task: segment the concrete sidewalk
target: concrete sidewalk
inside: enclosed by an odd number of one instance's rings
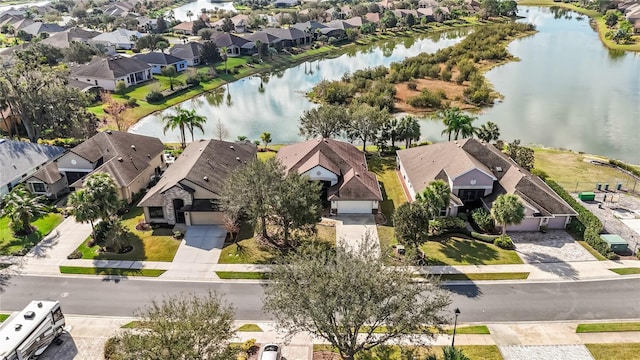
[[[586,350],[583,345],[594,343],[640,343],[640,332],[591,333],[579,334],[575,332],[578,322],[529,322],[525,323],[502,323],[486,324],[490,331],[491,335],[478,335],[456,334],[455,345],[497,345],[506,359],[526,359],[507,355],[522,353],[533,350],[538,351],[543,349],[547,359],[569,359],[557,357],[552,354],[584,354]],[[104,342],[121,330],[121,326],[136,319],[120,317],[97,317],[66,315],[70,335],[61,347],[52,346],[40,359],[46,360],[101,359]],[[315,338],[305,333],[297,334],[287,341],[275,322],[253,322],[261,328],[263,332],[238,332],[232,342],[242,342],[255,338],[258,344],[273,343],[284,344],[283,353],[287,360],[312,360],[313,344],[323,344],[327,341]],[[438,335],[426,342],[435,346],[446,346],[451,344],[452,335]],[[248,321],[236,322],[236,327],[252,322]],[[459,323],[458,328],[473,324]],[[587,357],[569,357],[573,360]],[[589,320],[585,323],[597,323]]]

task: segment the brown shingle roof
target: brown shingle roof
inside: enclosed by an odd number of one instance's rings
[[[151,69],[151,66],[145,62],[136,59],[119,56],[109,58],[97,56],[87,64],[78,66],[72,71],[72,75],[76,77],[85,77],[108,79],[115,79],[120,78],[132,73],[143,71]]]
[[[53,184],[62,179],[62,173],[58,170],[57,163],[53,162],[42,167],[42,168],[32,175],[33,178],[36,178],[47,184]]]
[[[164,206],[163,192],[175,186],[188,187],[188,185],[181,183],[186,180],[203,188],[219,196],[226,180],[232,171],[256,159],[257,149],[255,145],[246,143],[235,143],[216,140],[200,140],[189,144],[184,151],[166,171],[158,182],[146,195],[137,206]]]
[[[364,154],[351,144],[330,139],[324,139],[318,138],[282,147],[277,154],[277,159],[284,165],[287,172],[294,171],[303,173],[318,165],[323,167],[339,176],[339,182],[330,189],[328,194],[330,199],[349,200],[382,200],[381,192],[375,175],[368,170]]]

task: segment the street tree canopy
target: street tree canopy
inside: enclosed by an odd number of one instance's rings
[[[206,295],[186,294],[168,296],[161,301],[153,301],[138,314],[142,328],[124,332],[109,340],[105,346],[105,359],[110,360],[188,360],[192,359],[227,360],[235,358],[235,351],[229,347],[230,341],[235,334],[233,319],[234,312],[230,305],[226,304],[217,294],[211,292]]]
[[[449,295],[431,281],[417,282],[413,280],[411,270],[403,267],[385,268],[374,249],[363,246],[348,252],[343,249],[324,251],[311,248],[288,255],[275,265],[270,275],[271,283],[265,289],[264,310],[271,314],[290,335],[300,332],[307,332],[330,343],[344,360],[353,360],[355,355],[381,344],[406,339],[419,343],[432,335],[433,330],[448,322],[443,312],[450,303]]]
[[[494,219],[502,228],[502,235],[506,235],[506,228],[508,225],[521,223],[525,216],[525,209],[523,204],[518,196],[513,194],[504,194],[497,197],[497,198],[492,205],[491,214]]]
[[[346,129],[349,122],[347,112],[345,107],[336,105],[321,105],[319,107],[304,111],[304,112],[300,119],[299,129],[300,135],[310,138],[320,136],[324,138],[330,138],[338,136]]]

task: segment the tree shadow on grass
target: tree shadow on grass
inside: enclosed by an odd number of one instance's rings
[[[492,260],[498,259],[499,255],[498,251],[481,242],[470,240],[461,240],[449,240],[445,242],[443,247],[441,250],[442,254],[458,263],[467,263],[477,265],[482,265]]]
[[[383,200],[379,204],[380,211],[382,212],[386,219],[385,225],[392,225],[393,221],[392,217],[395,211],[395,205],[392,199],[389,198],[386,191],[384,183],[379,182]]]
[[[24,255],[43,239],[43,236],[37,229],[30,234],[21,236],[16,236],[11,240],[0,245],[0,254],[9,255],[15,255],[20,256]]]

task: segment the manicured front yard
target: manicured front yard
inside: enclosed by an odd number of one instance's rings
[[[163,274],[167,270],[145,269],[131,269],[109,268],[82,267],[68,266],[60,266],[59,269],[61,273],[66,274],[98,275],[106,275],[129,276],[136,276],[157,277]]]
[[[256,324],[245,324],[241,326],[238,329],[239,332],[263,332],[263,330]]]
[[[640,360],[640,343],[616,343],[614,344],[587,344],[585,345],[591,353],[595,360],[611,360],[615,359],[626,360]]]
[[[103,259],[110,260],[153,261],[164,261],[169,262],[173,260],[181,241],[177,240],[172,237],[172,230],[168,228],[161,228],[145,231],[139,231],[135,229],[136,224],[144,217],[142,209],[132,206],[129,212],[122,217],[122,223],[130,232],[130,238],[133,249],[132,251],[124,254],[102,253],[98,252],[100,246],[87,247],[86,242],[80,245],[77,250],[81,252],[83,259],[90,259],[99,260]]]
[[[491,333],[486,325],[475,325],[473,326],[467,326],[457,327],[456,330],[456,334],[473,334],[488,335]],[[453,329],[447,329],[446,332],[447,334],[452,335],[453,333]]]
[[[509,264],[520,264],[523,262],[514,250],[505,250],[493,245],[475,240],[471,240],[455,236],[444,238],[444,242],[434,241],[429,241],[423,244],[421,248],[425,253],[427,259],[428,265],[486,265]]]
[[[640,268],[620,268],[616,269],[608,269],[611,271],[616,273],[620,275],[631,275],[640,274]]]
[[[238,238],[243,240],[238,241],[239,247],[234,244],[228,244],[223,248],[219,259],[219,263],[224,264],[267,264],[272,263],[274,259],[278,254],[279,250],[259,246],[255,239],[252,227],[247,223],[243,223]],[[329,226],[317,225],[317,237],[319,242],[329,247],[335,247],[336,241],[336,234],[335,227]]]
[[[387,346],[378,346],[371,351],[371,353],[379,356],[370,358],[374,359],[397,360],[403,360],[407,359],[407,352],[413,349],[412,356],[416,359],[424,359],[430,354],[435,354],[439,360],[443,359],[442,346],[432,346],[428,348],[424,347],[405,347],[405,351],[403,354],[399,345],[391,345]],[[474,345],[470,346],[457,346],[469,359],[496,360],[502,360],[503,358],[497,346],[493,345]],[[319,352],[323,351],[330,352],[335,352],[331,345],[314,345],[314,352]]]
[[[440,279],[444,281],[474,281],[497,280],[520,280],[527,279],[530,273],[528,272],[506,272],[504,273],[474,273],[452,274],[444,274],[440,275]]]
[[[29,235],[16,237],[10,227],[10,219],[7,217],[0,218],[0,255],[10,255],[23,249],[29,250],[47,235],[64,220],[62,214],[50,213],[40,218],[32,223],[38,230]]]
[[[0,322],[4,322],[6,319],[10,317],[10,314],[0,314]]]
[[[261,280],[266,279],[268,275],[262,272],[243,272],[221,271],[217,271],[216,274],[220,279],[233,279],[256,280]]]
[[[640,331],[640,322],[621,322],[619,323],[602,323],[580,324],[577,326],[576,333],[581,333],[604,332],[615,332],[636,331]]]

